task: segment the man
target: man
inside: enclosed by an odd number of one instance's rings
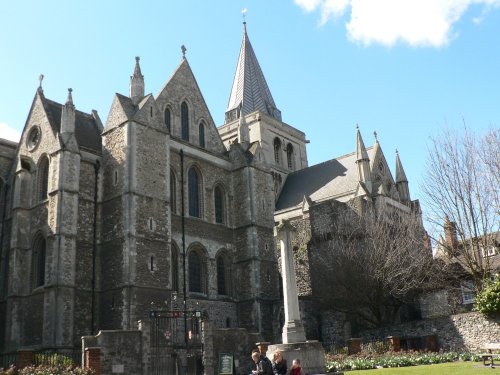
[[[273,375],[272,368],[269,359],[260,355],[262,354],[257,350],[253,350],[251,355],[253,360],[252,375]]]

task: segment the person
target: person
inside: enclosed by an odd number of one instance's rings
[[[292,363],[292,366],[290,371],[290,375],[302,375],[300,361],[299,359],[294,359]]]
[[[273,375],[272,368],[270,361],[263,358],[258,350],[253,350],[251,356],[253,361],[252,366],[252,375]]]
[[[278,351],[274,353],[272,361],[272,370],[274,375],[286,375],[287,373],[287,366],[286,361],[283,357],[281,352],[279,351]]]

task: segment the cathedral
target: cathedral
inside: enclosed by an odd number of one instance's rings
[[[274,228],[282,220],[290,220],[310,226],[314,210],[329,202],[345,203],[355,199],[367,200],[377,207],[389,206],[405,212],[420,212],[418,201],[411,200],[406,176],[400,158],[396,154],[396,174],[393,178],[378,140],[373,147],[365,147],[360,131],[352,134],[353,153],[308,167],[305,133],[284,122],[265,79],[244,25],[242,44],[223,124],[216,126],[185,55],[176,70],[157,95],[145,94],[145,80],[137,56],[128,95],[115,94],[107,119],[104,124],[95,110],[88,113],[76,109],[70,88],[64,104],[49,99],[39,83],[19,143],[0,140],[0,353],[24,347],[72,347],[81,345],[81,336],[104,330],[131,330],[154,307],[172,308],[186,300],[186,308],[200,310],[219,328],[242,328],[259,333],[268,341],[279,340],[284,319],[280,276]],[[304,299],[315,292],[306,286],[298,289]],[[309,330],[316,336],[322,327]],[[308,267],[297,271],[309,273]]]

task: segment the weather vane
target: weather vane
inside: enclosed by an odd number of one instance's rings
[[[246,23],[246,14],[248,10],[246,9],[248,8],[243,8],[241,11],[243,19],[243,22]]]
[[[39,88],[42,89],[42,84],[44,77],[44,75],[42,74],[40,74],[39,79]]]
[[[185,46],[183,45],[182,44],[181,49],[183,56],[184,59],[185,57],[185,55],[187,50]]]

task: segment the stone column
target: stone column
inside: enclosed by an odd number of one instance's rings
[[[278,236],[280,240],[281,254],[282,272],[284,299],[285,319],[285,323],[282,334],[282,340],[284,344],[293,343],[305,342],[306,338],[304,328],[301,321],[299,307],[293,256],[292,249],[292,239],[294,228],[288,221],[284,220],[278,227]]]

